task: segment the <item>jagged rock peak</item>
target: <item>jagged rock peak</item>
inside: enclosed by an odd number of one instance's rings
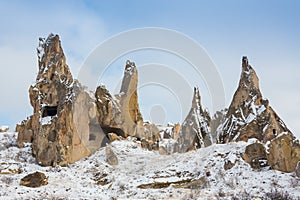
[[[35,84],[31,85],[29,91],[30,101],[34,111],[30,117],[17,126],[18,136],[18,146],[22,147],[24,142],[32,142],[32,152],[38,163],[44,166],[53,165],[61,165],[63,166],[76,161],[91,154],[101,147],[105,137],[100,127],[98,120],[99,113],[96,106],[95,99],[87,93],[78,81],[73,79],[68,66],[60,43],[59,36],[50,34],[47,39],[40,39],[38,48],[39,70]]]
[[[192,108],[197,108],[202,112],[203,112],[201,104],[201,97],[199,92],[199,88],[198,87],[194,87],[194,94],[192,102]]]
[[[194,94],[192,102],[192,106],[190,111],[183,123],[181,129],[179,133],[178,141],[179,147],[179,152],[185,152],[196,148],[200,148],[208,146],[212,144],[211,134],[210,127],[210,117],[208,112],[207,111],[203,111],[201,104],[201,99],[200,95],[199,90],[196,86],[194,89]]]
[[[38,62],[39,70],[37,78],[37,81],[44,81],[42,80],[50,81],[54,79],[58,79],[65,83],[69,85],[73,82],[73,78],[71,74],[68,66],[66,63],[66,59],[63,50],[61,46],[61,42],[59,38],[59,35],[55,35],[51,33],[46,39],[44,38],[39,38],[39,45],[37,48]]]
[[[274,138],[278,134],[282,132],[290,132],[284,123],[275,112],[271,107],[268,100],[262,98],[262,95],[259,88],[259,80],[254,70],[249,63],[247,57],[242,57],[242,71],[238,88],[234,94],[233,99],[226,115],[225,121],[219,126],[217,130],[218,134],[218,142],[223,143],[231,141],[239,141],[241,140],[246,141],[250,138],[256,138],[260,141],[264,143]]]

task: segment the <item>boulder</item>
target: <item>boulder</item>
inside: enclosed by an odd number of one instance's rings
[[[252,168],[257,169],[267,166],[267,156],[266,149],[263,143],[256,142],[252,144],[251,144],[246,147],[245,151],[242,156],[242,157]]]
[[[112,147],[107,146],[106,149],[106,160],[108,164],[113,165],[118,165],[118,159],[116,155],[111,148]]]
[[[269,147],[269,153],[267,157],[269,164],[273,169],[285,172],[291,172],[295,171],[297,164],[300,160],[300,145],[298,140],[296,140],[294,136],[290,133],[286,132],[279,135],[270,142]]]
[[[250,138],[255,138],[264,143],[276,137],[280,132],[290,132],[288,128],[272,108],[269,104],[269,100],[263,99],[259,86],[259,79],[251,65],[248,62],[247,56],[242,58],[242,71],[238,88],[235,93],[223,123],[217,128],[218,136],[218,143],[226,143],[232,141],[246,141]]]
[[[48,184],[48,177],[43,173],[39,172],[35,172],[35,173],[30,174],[21,179],[20,184],[22,186],[24,186],[34,188],[40,187]]]
[[[195,87],[194,90],[194,96],[192,102],[192,106],[190,111],[182,124],[180,131],[178,135],[178,139],[177,139],[179,147],[179,152],[183,153],[193,149],[198,148],[206,147],[212,144],[212,140],[210,130],[210,118],[208,112],[204,111],[203,110],[201,104],[201,98],[199,93],[199,89]]]

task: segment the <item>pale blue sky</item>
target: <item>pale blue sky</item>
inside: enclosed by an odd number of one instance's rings
[[[223,78],[226,95],[226,104],[228,105],[237,87],[241,69],[240,64],[242,55],[247,55],[252,65],[255,69],[260,79],[261,90],[265,98],[269,99],[271,104],[286,123],[290,129],[300,136],[300,107],[300,87],[298,81],[300,77],[299,59],[300,53],[300,2],[296,0],[280,1],[263,1],[259,0],[245,1],[236,0],[228,1],[147,1],[143,0],[129,1],[50,1],[0,1],[0,70],[1,74],[0,83],[1,99],[0,124],[8,125],[13,129],[15,124],[28,116],[32,111],[28,97],[28,89],[35,79],[37,68],[37,59],[35,49],[38,43],[38,37],[45,37],[51,32],[60,34],[67,61],[75,77],[83,61],[95,47],[106,39],[120,32],[134,28],[151,27],[159,27],[171,29],[181,32],[191,37],[204,47],[217,66]],[[138,55],[129,55],[136,63],[142,65],[144,60]],[[175,116],[167,116],[167,121],[180,120]],[[203,95],[203,105],[208,107],[204,90]],[[123,62],[121,61],[115,63],[115,68]],[[148,108],[144,108],[144,113],[149,112]],[[141,103],[144,95],[140,95]],[[201,79],[199,83],[201,89]]]

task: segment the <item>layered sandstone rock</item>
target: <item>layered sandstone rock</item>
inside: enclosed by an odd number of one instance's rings
[[[269,148],[269,152],[267,156],[269,164],[272,168],[280,171],[287,172],[292,172],[296,169],[297,164],[300,160],[300,145],[298,140],[290,133],[286,132],[281,134],[272,140],[270,141]]]
[[[114,133],[121,137],[125,138],[129,136],[133,136],[141,140],[144,140],[151,146],[159,140],[159,131],[157,127],[153,124],[149,123],[144,124],[141,112],[139,107],[138,100],[137,88],[138,84],[138,72],[134,62],[127,61],[126,64],[121,88],[119,94],[112,96],[107,89],[103,85],[98,87],[96,91],[96,102],[99,113],[99,122],[105,134]]]
[[[246,141],[250,138],[256,138],[260,141],[264,143],[276,137],[279,133],[286,132],[290,132],[287,127],[272,108],[269,104],[269,101],[263,98],[259,88],[259,80],[254,70],[248,62],[247,57],[243,57],[242,62],[242,71],[238,88],[234,95],[232,102],[227,112],[225,121],[218,127],[218,143],[225,143],[231,141]]]
[[[202,110],[200,93],[198,88],[194,88],[194,96],[192,102],[192,106],[190,111],[186,118],[182,124],[179,134],[178,138],[179,152],[186,152],[193,149],[198,148],[206,147],[212,144],[212,140],[210,132],[210,119],[209,114]]]
[[[243,155],[242,156],[243,159],[253,168],[258,169],[262,167],[264,167],[268,165],[267,158],[267,153],[264,144],[257,142],[254,143],[247,146]]]
[[[58,35],[50,34],[47,39],[40,38],[38,50],[38,58],[39,71],[37,76],[36,83],[31,86],[29,90],[30,98],[30,102],[34,110],[33,115],[28,120],[24,121],[16,128],[19,133],[18,138],[18,143],[21,147],[23,142],[28,142],[32,141],[32,149],[33,153],[36,158],[38,163],[42,165],[66,165],[74,162],[84,157],[88,156],[100,147],[105,136],[102,131],[98,122],[98,113],[95,101],[83,88],[79,82],[72,77],[64,55]]]

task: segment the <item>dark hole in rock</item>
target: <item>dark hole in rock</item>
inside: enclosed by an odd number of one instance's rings
[[[89,135],[89,140],[92,141],[90,140],[95,140],[96,139],[96,135],[92,134]]]
[[[102,127],[102,129],[106,136],[107,135],[109,134],[107,133],[114,133],[118,135],[119,136],[125,137],[125,134],[123,130],[118,128],[106,127]]]
[[[57,110],[58,106],[45,106],[43,109],[42,117],[55,116],[57,114]]]
[[[276,132],[276,129],[273,129],[273,133],[275,136]]]

